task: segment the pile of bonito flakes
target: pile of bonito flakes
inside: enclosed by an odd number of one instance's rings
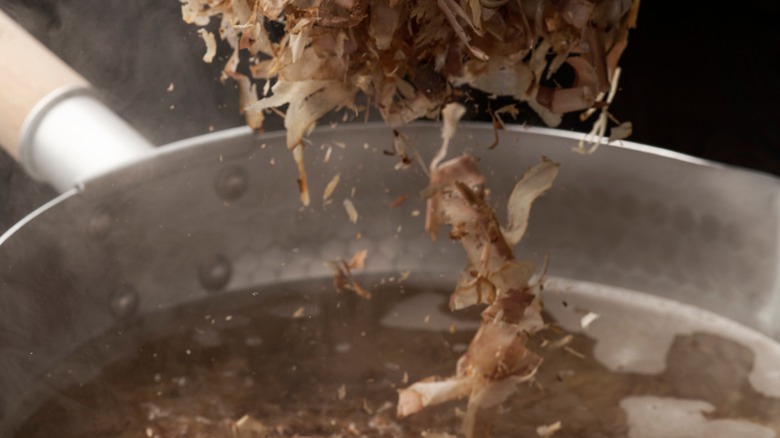
[[[375,109],[392,128],[423,118],[443,119],[442,145],[427,169],[431,185],[423,191],[428,201],[425,229],[435,238],[441,224],[450,225],[450,237],[461,242],[469,259],[449,303],[453,310],[484,303],[480,328],[450,378],[429,378],[399,391],[398,417],[411,415],[430,405],[469,396],[462,430],[469,437],[486,437],[502,402],[524,381],[532,379],[542,360],[527,345],[529,338],[545,327],[538,292],[540,281],[530,283],[535,270],[533,262],[515,260],[512,248],[523,238],[532,202],[553,184],[559,165],[546,159],[526,172],[510,194],[507,222],[502,226],[487,201],[483,177],[473,156],[467,154],[445,161],[448,145],[465,110],[458,102],[467,99],[470,90],[478,90],[492,97],[506,96],[525,103],[549,126],[559,125],[563,113],[580,112],[583,119],[595,116],[589,149],[581,141],[579,152],[591,152],[603,137],[610,122],[616,124],[609,133],[612,140],[630,135],[631,123],[620,123],[607,111],[617,89],[620,70],[617,63],[627,44],[628,31],[635,24],[640,0],[181,0],[184,21],[197,25],[206,46],[205,62],[213,62],[220,38],[233,49],[223,69],[223,79],[235,81],[240,93],[240,104],[248,125],[259,132],[268,113],[283,115],[288,147],[297,165],[301,202],[308,206],[310,197],[303,157],[306,136],[323,116],[337,109],[350,109],[357,115]],[[503,125],[502,115],[518,116],[514,105],[489,112],[497,129]],[[556,82],[556,73],[568,71],[567,83]]]

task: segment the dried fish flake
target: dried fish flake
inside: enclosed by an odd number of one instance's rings
[[[244,415],[232,425],[231,429],[237,436],[244,436],[244,434],[249,434],[249,436],[265,436],[272,430],[260,421],[248,415]]]
[[[551,160],[543,159],[543,161],[530,169],[525,173],[515,186],[508,201],[508,216],[507,227],[503,233],[509,244],[514,245],[520,241],[526,230],[533,202],[550,188],[558,173],[559,165]]]
[[[203,61],[206,63],[211,63],[216,54],[217,50],[216,42],[214,34],[203,29],[199,29],[198,32],[199,35],[203,40],[206,46],[206,52],[203,57]]]
[[[536,432],[539,437],[546,438],[552,437],[556,432],[560,431],[563,427],[560,420],[551,424],[539,426],[536,428]]]
[[[352,266],[340,257],[337,261],[329,261],[325,262],[325,266],[330,267],[333,277],[334,286],[337,292],[351,291],[362,298],[371,299],[372,295],[369,291],[364,288],[356,281],[352,275]],[[360,251],[353,257],[352,264],[357,265],[356,269],[361,269],[364,263],[367,251]]]
[[[583,329],[587,329],[590,325],[600,317],[601,316],[593,312],[588,312],[588,313],[584,315],[581,319],[581,326]]]
[[[555,341],[551,342],[548,341],[546,347],[552,350],[561,348],[566,346],[572,342],[574,338],[571,334],[569,334]]]
[[[631,136],[633,130],[633,126],[631,122],[625,122],[611,128],[609,137],[608,142],[611,143],[619,140],[623,140]]]
[[[358,0],[332,2],[293,0],[181,0],[182,20],[203,28],[215,17],[220,22],[220,35],[234,51],[224,65],[225,77],[238,80],[239,64],[249,60],[253,80],[264,81],[263,99],[241,106],[254,130],[263,129],[262,112],[268,108],[284,116],[289,149],[296,148],[324,114],[342,107],[351,108],[357,115],[375,108],[388,125],[398,127],[419,118],[436,118],[448,104],[462,98],[461,84],[498,96],[511,96],[526,103],[551,127],[560,123],[562,112],[601,107],[611,102],[619,70],[617,63],[627,45],[628,30],[635,27],[639,0],[606,0],[595,4],[586,0],[547,2],[543,4],[497,0],[438,0],[434,1]],[[570,64],[576,73],[576,81],[569,88],[546,86],[541,79],[564,63]],[[208,49],[204,60],[212,62],[217,49],[212,33],[200,28]],[[589,141],[605,134],[607,116],[596,120]],[[271,38],[267,29],[271,23],[284,26],[285,34]],[[621,126],[611,134],[614,139],[629,134],[628,126]],[[354,103],[358,94],[368,97],[368,105]],[[288,104],[284,114],[279,109]],[[517,115],[508,108],[506,114]]]
[[[333,149],[332,146],[328,146],[325,155],[323,159],[323,163],[329,163],[330,161]]]
[[[346,211],[350,221],[354,224],[358,221],[358,213],[351,199],[347,198],[343,202],[344,207]]]
[[[399,195],[391,202],[390,207],[392,208],[396,208],[398,207],[405,202],[406,198],[404,195]]]
[[[539,284],[531,284],[534,268],[534,262],[516,260],[512,248],[525,232],[530,204],[551,185],[557,171],[557,165],[547,160],[528,171],[515,188],[509,202],[516,211],[510,213],[509,233],[503,232],[492,208],[487,201],[487,191],[482,186],[484,178],[477,168],[474,158],[466,154],[441,164],[446,154],[446,142],[455,132],[447,130],[442,136],[443,146],[431,162],[430,187],[434,188],[429,195],[426,228],[433,236],[440,223],[450,225],[450,238],[460,241],[467,255],[468,263],[450,299],[450,308],[458,309],[481,303],[489,305],[482,313],[482,321],[477,333],[458,362],[455,375],[444,380],[425,379],[400,391],[397,415],[402,417],[416,413],[430,405],[468,396],[468,407],[463,422],[463,430],[467,437],[481,437],[486,436],[504,401],[515,392],[518,384],[533,379],[542,360],[528,345],[529,338],[546,327],[541,315],[541,301],[537,294]]]
[[[368,251],[364,249],[356,252],[350,260],[348,264],[349,268],[353,270],[359,270],[365,268],[365,261],[368,255]]]
[[[325,188],[323,195],[323,202],[328,201],[332,195],[336,188],[340,180],[340,173],[334,176],[328,183]]]
[[[564,346],[563,349],[568,353],[576,357],[581,359],[585,359],[586,357],[584,354],[568,346]]]

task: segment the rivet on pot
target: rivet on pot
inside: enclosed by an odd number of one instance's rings
[[[121,285],[111,294],[109,304],[111,313],[115,316],[122,319],[126,319],[134,316],[138,309],[140,300],[138,293],[135,288],[129,285]]]
[[[232,267],[229,260],[225,257],[221,255],[217,255],[199,266],[198,271],[198,277],[202,287],[208,291],[217,291],[223,289],[228,283],[232,275]]]
[[[110,211],[104,207],[99,207],[94,210],[88,221],[87,228],[88,234],[94,238],[100,239],[105,237],[109,232],[114,219]]]
[[[216,178],[214,187],[217,194],[223,201],[233,201],[241,197],[248,187],[248,173],[243,167],[234,165],[223,168],[218,174]]]

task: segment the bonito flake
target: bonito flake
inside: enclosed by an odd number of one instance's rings
[[[225,67],[225,77],[239,81],[243,112],[252,129],[261,130],[266,110],[284,111],[288,148],[301,150],[294,155],[298,168],[302,203],[309,202],[302,148],[303,140],[322,116],[337,108],[368,109],[355,105],[355,97],[362,93],[389,125],[396,127],[423,117],[437,117],[445,104],[463,95],[455,88],[465,85],[497,96],[510,96],[527,103],[550,126],[558,125],[562,113],[592,109],[599,104],[598,97],[608,92],[620,57],[627,44],[628,29],[635,26],[639,0],[403,0],[181,0],[184,21],[205,27],[213,17],[220,21],[220,37],[235,49]],[[247,62],[254,80],[275,81],[270,95],[258,100],[254,89],[237,70],[241,62]],[[564,88],[541,83],[565,63],[576,73],[572,85]],[[284,30],[277,35],[269,32],[268,22],[278,22]]]
[[[454,134],[454,126],[461,112],[448,107],[445,112],[453,116],[445,120],[440,151],[433,159],[430,169],[430,186],[425,192],[429,196],[426,228],[434,239],[441,224],[449,225],[451,238],[460,241],[468,257],[468,264],[462,272],[450,300],[450,307],[454,310],[485,303],[480,326],[466,352],[458,361],[455,375],[444,379],[430,377],[399,391],[398,416],[403,417],[414,414],[428,406],[465,397],[469,398],[467,411],[463,421],[463,430],[467,437],[489,437],[490,428],[504,401],[515,392],[518,384],[532,379],[541,363],[541,358],[527,346],[530,337],[546,327],[541,315],[542,307],[538,294],[542,278],[532,285],[531,280],[535,270],[534,262],[515,259],[513,247],[525,233],[532,203],[548,189],[557,175],[558,165],[547,159],[528,170],[513,189],[508,205],[509,217],[507,228],[502,228],[492,208],[488,203],[483,176],[478,169],[474,157],[467,154],[442,162],[446,154],[449,141]]]

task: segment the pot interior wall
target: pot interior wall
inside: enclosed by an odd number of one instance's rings
[[[459,247],[442,235],[435,244],[423,232],[425,205],[419,194],[428,181],[418,162],[403,170],[392,170],[398,159],[382,152],[391,149],[392,130],[378,125],[353,125],[315,131],[306,150],[313,204],[307,208],[300,207],[293,163],[281,132],[255,136],[241,128],[166,146],[156,158],[95,180],[37,212],[1,241],[0,259],[0,424],[7,428],[11,418],[33,407],[22,403],[41,395],[40,377],[87,340],[142,316],[208,297],[287,281],[327,277],[330,272],[323,262],[368,249],[367,273],[411,272],[410,276],[454,278],[465,262]],[[449,154],[468,151],[478,156],[499,215],[515,181],[544,155],[563,164],[555,187],[535,204],[528,233],[517,249],[520,256],[538,260],[550,255],[550,275],[636,290],[708,309],[774,337],[780,336],[777,284],[777,182],[768,176],[704,163],[684,157],[661,156],[654,149],[625,143],[622,148],[604,146],[593,156],[574,154],[575,136],[551,130],[513,129],[500,132],[500,146],[488,151],[494,134],[490,125],[462,125]],[[416,124],[402,130],[427,161],[441,142],[437,125]],[[324,187],[337,173],[341,179],[329,202],[322,201]],[[352,199],[360,218],[352,225],[341,202]],[[400,195],[407,199],[397,207],[390,206]]]

